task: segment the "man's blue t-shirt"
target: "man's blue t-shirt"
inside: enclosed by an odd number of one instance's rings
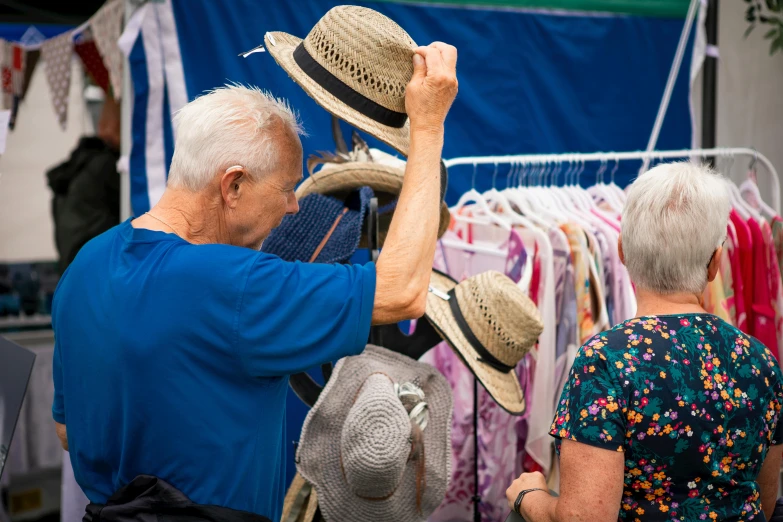
[[[284,494],[285,410],[288,375],[362,351],[368,339],[375,292],[375,265],[355,266],[290,263],[268,254],[229,245],[193,245],[172,234],[131,227],[129,220],[87,243],[62,277],[54,297],[52,318],[55,335],[53,417],[66,426],[75,478],[92,502],[103,503],[118,489],[140,474],[154,475],[172,484],[195,502],[254,512],[279,521]]]

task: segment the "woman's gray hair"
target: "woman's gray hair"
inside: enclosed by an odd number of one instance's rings
[[[642,175],[631,185],[622,217],[622,243],[626,266],[634,284],[647,290],[663,294],[682,292],[701,294],[707,285],[707,267],[714,252],[725,240],[729,215],[731,209],[727,181],[708,167],[683,162],[659,165]]]
[[[211,91],[195,99],[178,111],[174,118],[176,134],[175,148],[168,180],[169,185],[184,187],[196,192],[206,187],[213,178],[231,166],[240,165],[246,168],[250,175],[258,176],[276,167],[281,138],[285,139],[286,132],[293,136],[304,134],[297,115],[283,99],[277,98],[259,88],[230,84]]]

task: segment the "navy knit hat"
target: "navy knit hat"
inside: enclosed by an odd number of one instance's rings
[[[300,211],[296,214],[286,216],[279,227],[273,230],[269,237],[265,240],[261,250],[267,253],[274,254],[287,261],[294,261],[328,263],[338,263],[348,261],[358,247],[363,231],[363,221],[371,200],[374,195],[370,187],[361,187],[348,195],[344,201],[320,194],[310,194],[299,201]]]

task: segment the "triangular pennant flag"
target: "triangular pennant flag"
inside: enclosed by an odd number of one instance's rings
[[[95,42],[92,39],[75,44],[74,49],[81,59],[86,71],[90,74],[96,84],[104,90],[104,92],[109,92],[109,74],[97,49]]]
[[[22,88],[20,98],[23,101],[29,88],[33,73],[40,57],[40,50],[29,50],[26,54]]]
[[[11,54],[11,67],[13,95],[17,96],[21,96],[24,84],[24,77],[26,57],[26,53],[22,46],[13,43]]]
[[[13,87],[11,66],[12,58],[12,44],[0,38],[0,92],[2,92],[2,109],[12,109],[13,105]]]
[[[47,78],[55,111],[62,128],[66,127],[71,77],[71,62],[73,51],[72,33],[68,32],[47,40],[42,44],[41,56],[45,63]]]
[[[123,56],[118,44],[122,31],[122,25],[124,13],[124,0],[108,0],[89,21],[93,36],[98,50],[109,73],[111,87],[113,91],[113,95],[116,99],[120,98],[122,83]]]

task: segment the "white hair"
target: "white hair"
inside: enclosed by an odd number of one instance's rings
[[[702,293],[707,283],[707,267],[715,250],[721,246],[726,236],[729,213],[731,207],[726,180],[708,167],[685,163],[670,163],[657,166],[642,175],[631,185],[622,217],[622,244],[629,276],[637,286],[657,293],[668,294],[679,292]]]
[[[168,180],[169,185],[184,187],[194,191],[201,190],[218,174],[235,165],[240,165],[246,168],[249,174],[257,176],[275,168],[279,149],[278,137],[285,136],[285,128],[292,136],[305,135],[298,116],[285,100],[278,98],[256,87],[231,84],[211,91],[193,100],[176,113],[174,120],[176,135],[175,148]]]

